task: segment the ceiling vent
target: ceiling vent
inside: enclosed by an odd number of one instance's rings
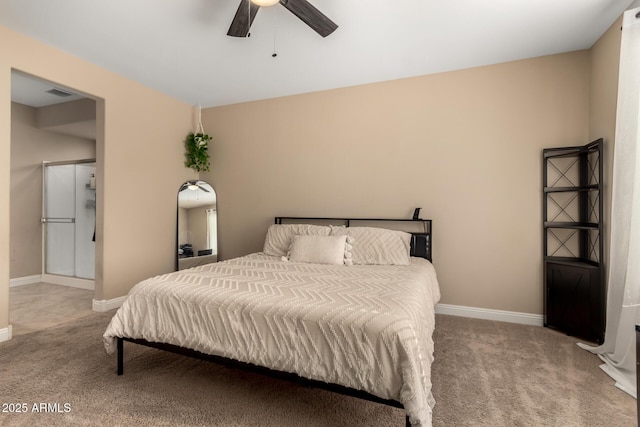
[[[47,91],[46,92],[56,96],[63,97],[71,96],[73,94],[68,92],[54,88]]]

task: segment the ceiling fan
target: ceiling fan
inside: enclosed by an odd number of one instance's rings
[[[319,34],[323,37],[330,35],[338,26],[306,0],[241,0],[240,4],[229,29],[227,35],[237,37],[247,37],[251,26],[256,15],[261,6],[271,6],[279,3]]]
[[[192,190],[196,190],[200,189],[206,192],[210,192],[207,188],[201,185],[204,182],[200,181],[186,181],[180,188],[179,192],[181,192],[187,189]]]

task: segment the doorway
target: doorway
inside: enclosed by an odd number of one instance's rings
[[[104,117],[98,117],[98,104],[102,102],[72,89],[12,69],[11,100],[11,198],[9,318],[13,336],[38,330],[90,314],[95,293],[95,283],[102,275],[96,268],[100,249],[93,240],[96,224],[96,198],[96,190],[92,186],[91,174],[98,177],[102,164],[97,145],[97,122],[103,123]],[[63,200],[72,200],[73,211],[59,203]],[[70,182],[74,183],[66,189],[57,185]]]

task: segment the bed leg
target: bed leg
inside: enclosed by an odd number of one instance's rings
[[[123,375],[123,338],[119,337],[117,337],[117,356],[118,360],[117,373],[119,375]]]
[[[405,427],[411,427],[411,423],[410,422],[409,417],[410,416],[406,415],[405,420]]]

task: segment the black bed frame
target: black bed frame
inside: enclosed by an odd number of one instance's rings
[[[142,339],[136,339],[124,337],[117,337],[117,375],[124,375],[124,341],[195,358],[214,362],[228,366],[256,372],[265,375],[298,383],[308,387],[312,387],[398,408],[404,409],[403,405],[395,400],[383,399],[367,392],[331,383],[308,379],[295,374],[276,370],[219,356],[207,354],[190,349],[169,344],[152,342]],[[294,223],[304,223],[308,222],[344,225],[348,227],[358,223],[368,226],[377,223],[404,223],[408,222],[421,223],[423,229],[418,232],[411,232],[411,256],[420,257],[432,261],[432,221],[424,219],[387,219],[365,218],[329,218],[307,217],[275,217],[275,224]],[[405,427],[411,427],[409,417],[405,415]]]
[[[424,258],[432,262],[432,220],[415,218],[411,219],[386,219],[364,218],[335,218],[327,217],[323,218],[315,217],[275,217],[275,224],[296,223],[300,223],[311,222],[315,224],[322,224],[343,225],[347,227],[359,225],[364,226],[379,226],[379,224],[387,224],[391,223],[402,224],[410,224],[419,225],[420,231],[410,231],[411,237],[411,256]]]

